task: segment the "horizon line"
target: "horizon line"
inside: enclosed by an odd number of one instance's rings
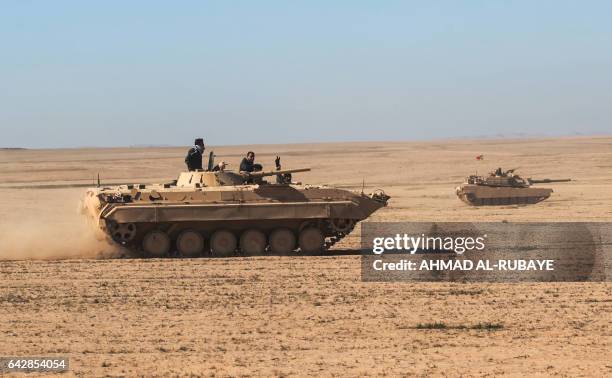
[[[330,144],[355,144],[372,142],[381,143],[409,143],[451,141],[477,141],[481,140],[494,141],[535,140],[585,138],[607,138],[612,137],[612,132],[608,134],[595,133],[593,134],[575,134],[549,135],[536,134],[528,135],[509,135],[473,136],[430,138],[416,139],[397,139],[393,140],[381,139],[359,140],[319,141],[288,142],[270,143],[250,143],[228,144],[210,144],[206,146],[225,147],[254,146],[289,145]],[[89,145],[66,147],[30,147],[10,146],[0,147],[0,151],[45,150],[93,149],[111,149],[116,148],[120,149],[135,148],[180,148],[192,146],[189,144],[182,145],[166,144],[137,144],[135,145],[118,145],[114,146],[96,145]]]

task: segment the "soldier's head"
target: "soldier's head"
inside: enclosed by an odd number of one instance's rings
[[[204,143],[203,138],[196,138],[194,144],[199,147],[204,148]]]
[[[254,162],[255,158],[255,153],[253,151],[249,151],[248,153],[247,151],[246,159],[250,162]]]

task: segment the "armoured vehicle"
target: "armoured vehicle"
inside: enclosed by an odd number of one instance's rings
[[[169,183],[147,185],[139,184],[92,188],[88,189],[82,202],[82,212],[87,215],[97,229],[115,242],[147,256],[158,257],[174,254],[190,257],[208,254],[215,256],[227,256],[236,254],[257,255],[269,252],[276,254],[288,254],[298,249],[305,253],[315,253],[329,248],[349,233],[357,223],[387,204],[390,197],[380,190],[368,195],[326,186],[314,186],[291,182],[291,173],[309,171],[309,168],[282,170],[277,162],[277,170],[247,173],[225,170],[224,165],[215,167],[210,163],[207,171],[180,172],[177,180]],[[276,178],[275,182],[266,182],[267,177]]]
[[[504,171],[499,167],[496,171],[492,172],[486,177],[476,175],[472,175],[467,178],[466,182],[456,188],[456,193],[459,198],[467,204],[476,206],[489,205],[534,204],[549,198],[553,190],[549,188],[536,188],[531,186],[534,184],[560,182],[564,182],[571,181],[571,179],[535,179],[527,178],[525,179],[514,173],[515,169]]]

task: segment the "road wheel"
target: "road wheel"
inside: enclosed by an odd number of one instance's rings
[[[303,253],[314,253],[319,252],[322,250],[325,240],[321,231],[317,228],[313,227],[309,227],[301,231],[299,237],[299,247]]]
[[[144,251],[148,254],[155,257],[162,257],[167,255],[170,249],[171,243],[169,236],[164,232],[160,230],[153,230],[146,234],[143,240],[142,246]]]
[[[333,232],[349,233],[353,228],[355,224],[355,221],[351,219],[332,219],[331,221],[331,225]]]
[[[282,228],[273,231],[271,235],[269,240],[270,246],[272,252],[278,254],[286,254],[290,253],[295,249],[296,245],[296,239],[294,233],[288,229]]]
[[[177,239],[176,243],[177,249],[182,256],[189,257],[195,257],[201,255],[204,248],[204,238],[199,232],[192,230],[185,230],[180,233]]]
[[[243,253],[247,255],[260,255],[264,253],[267,241],[264,233],[258,230],[251,229],[246,231],[241,235],[240,240],[240,247]]]
[[[237,247],[237,241],[235,235],[229,231],[225,230],[215,231],[212,236],[210,241],[210,245],[213,255],[222,257],[225,256],[229,256],[233,255]]]

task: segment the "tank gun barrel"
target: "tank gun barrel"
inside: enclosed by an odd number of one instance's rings
[[[532,178],[528,179],[528,180],[530,184],[548,183],[559,182],[568,182],[572,180],[570,179],[530,179]]]
[[[279,170],[263,171],[249,172],[251,173],[245,174],[249,177],[254,178],[258,178],[270,176],[275,176],[275,175],[292,173],[301,172],[306,172],[312,170],[309,168],[298,168],[294,169],[283,169]]]

